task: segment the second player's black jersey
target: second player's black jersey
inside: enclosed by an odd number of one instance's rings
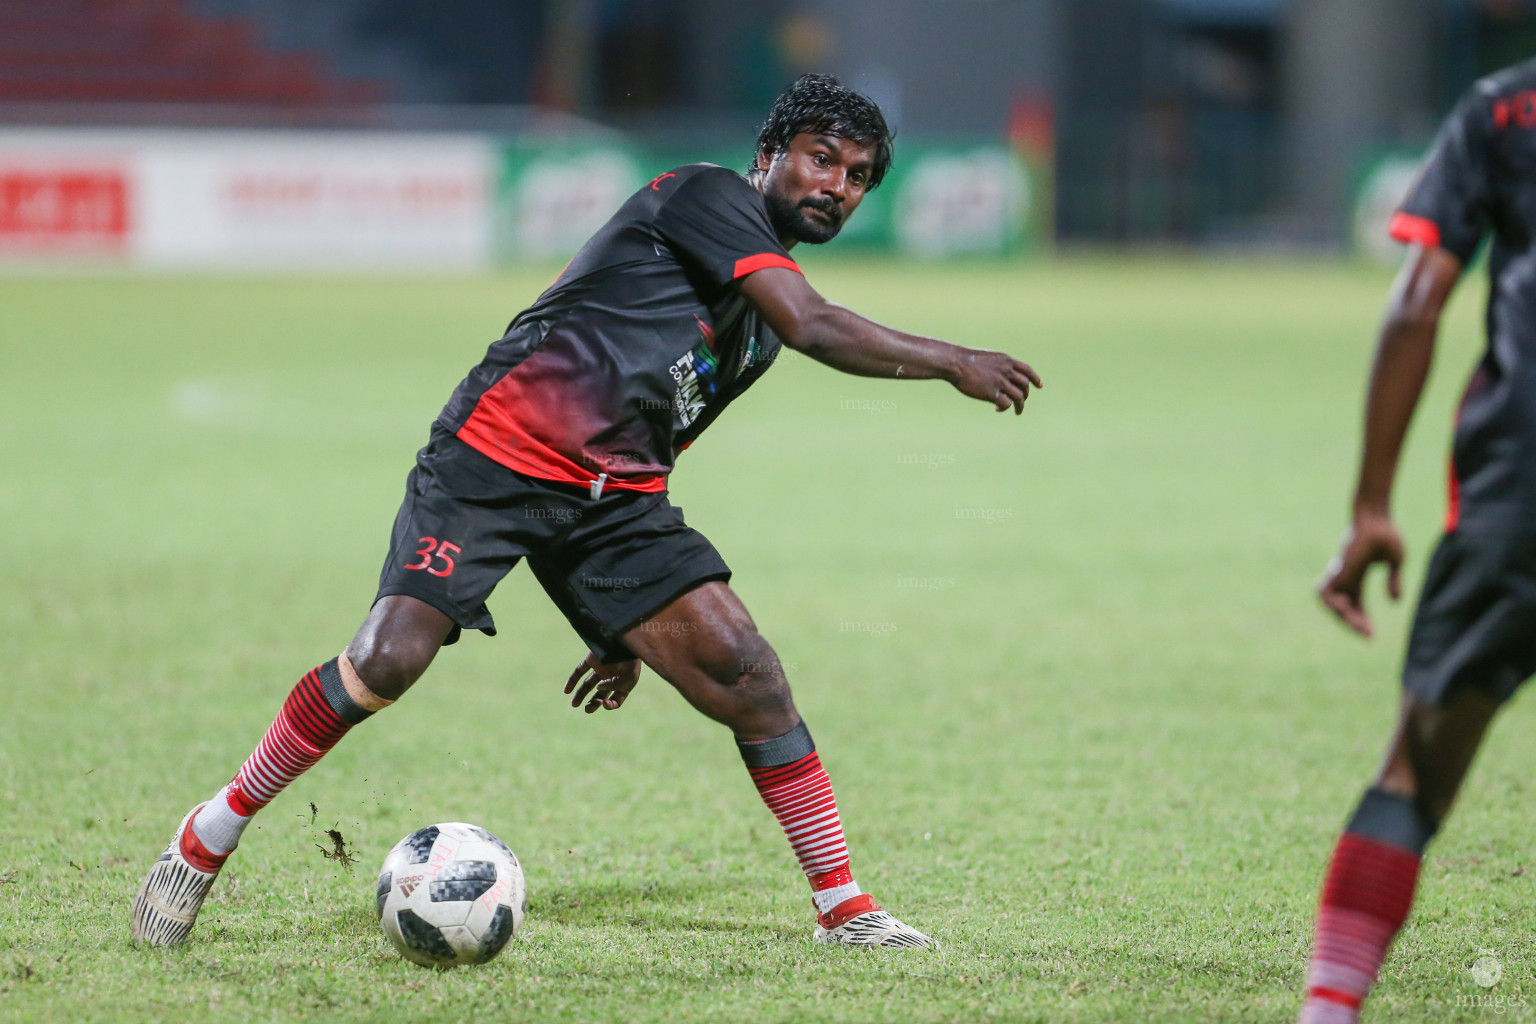
[[[1444,248],[1469,265],[1485,235],[1491,235],[1489,299],[1486,314],[1488,347],[1468,386],[1459,412],[1453,453],[1449,526],[1463,525],[1481,530],[1536,530],[1536,60],[1512,67],[1477,83],[1448,117],[1412,190],[1390,226],[1399,240]]]
[[[713,165],[696,163],[659,176],[640,189],[579,252],[538,302],[520,314],[459,386],[440,416],[440,422],[481,453],[527,476],[571,483],[592,483],[640,491],[662,491],[677,454],[770,366],[781,344],[736,286],[741,277],[770,266],[799,270],[773,233],[761,195],[738,173]]]

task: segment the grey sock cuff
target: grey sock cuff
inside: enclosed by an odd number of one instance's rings
[[[1412,798],[1386,792],[1375,787],[1367,789],[1344,831],[1422,854],[1438,828],[1439,823],[1419,808]]]
[[[787,734],[764,741],[745,741],[737,739],[738,748],[747,768],[759,768],[772,767],[792,763],[815,751],[815,745],[803,721]]]
[[[324,697],[331,708],[341,719],[350,725],[355,725],[374,714],[356,703],[347,691],[340,675],[337,659],[333,658],[318,668]]]

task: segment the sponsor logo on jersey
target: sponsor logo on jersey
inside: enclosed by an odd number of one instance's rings
[[[670,367],[670,373],[676,385],[673,407],[683,427],[689,427],[704,410],[707,400],[716,393],[719,361],[714,348],[714,333],[711,327],[695,316],[701,333],[701,340]]]

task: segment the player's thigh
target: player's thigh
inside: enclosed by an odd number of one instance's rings
[[[1465,688],[1455,691],[1441,703],[1431,704],[1407,692],[1404,696],[1398,723],[1376,784],[1389,791],[1416,798],[1437,821],[1446,817],[1488,729],[1502,704],[1479,689]]]
[[[558,511],[549,505],[562,499],[533,482],[496,464],[451,435],[439,431],[419,454],[394,524],[389,551],[382,568],[375,604],[387,597],[404,595],[434,608],[452,622],[443,643],[455,643],[461,629],[477,629],[493,636],[496,627],[485,601],[499,582],[533,546],[559,527]]]
[[[783,735],[800,724],[791,693],[771,646],[760,635],[742,603],[726,583],[708,582],[680,595],[624,634],[622,639],[654,671],[669,681],[698,712],[730,728],[740,739],[763,740]]]
[[[753,660],[772,653],[742,602],[726,582],[716,581],[702,584],[674,598],[623,634],[622,640],[649,667],[674,683],[701,675],[712,682],[729,685],[746,673]]]
[[[1432,707],[1447,707],[1462,690],[1475,690],[1499,705],[1507,701],[1536,671],[1536,535],[1472,533],[1462,529],[1444,535],[1432,556],[1410,634],[1402,679],[1405,693]]]
[[[544,589],[592,651],[606,661],[628,660],[640,655],[623,640],[635,629],[650,651],[710,648],[724,640],[755,633],[755,627],[733,594],[730,599],[682,598],[712,583],[725,584],[731,571],[707,538],[687,525],[680,510],[669,503],[665,494],[619,493],[586,503],[573,527],[559,538],[530,552],[529,564]]]

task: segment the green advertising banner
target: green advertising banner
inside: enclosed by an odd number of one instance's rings
[[[1027,160],[1009,146],[994,142],[926,145],[904,141],[883,184],[867,196],[838,238],[836,251],[890,252],[917,259],[937,260],[959,257],[1000,257],[1042,248],[1049,231],[1050,166]],[[497,251],[503,259],[534,260],[568,257],[645,181],[676,166],[701,160],[744,171],[746,151],[704,147],[692,152],[645,150],[613,144],[535,144],[516,142],[505,146],[495,208]]]
[[[494,251],[499,259],[514,261],[544,261],[570,258],[646,180],[638,153],[621,143],[535,142],[519,140],[507,143],[502,147],[500,177],[492,206]]]
[[[1400,260],[1404,246],[1388,235],[1388,226],[1391,218],[1405,199],[1416,177],[1424,153],[1404,151],[1385,154],[1367,164],[1357,183],[1350,227],[1350,239],[1356,251],[1377,262],[1390,263]]]

